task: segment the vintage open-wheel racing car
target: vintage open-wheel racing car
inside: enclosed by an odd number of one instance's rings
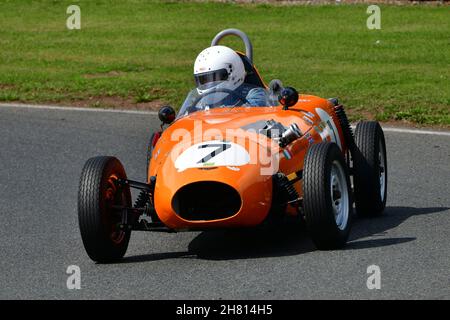
[[[177,114],[170,106],[162,107],[158,114],[163,125],[150,138],[147,154],[147,177],[145,183],[128,179],[123,166],[116,157],[100,156],[89,159],[82,170],[78,196],[79,226],[84,246],[90,258],[97,262],[108,262],[120,259],[125,255],[132,230],[170,232],[263,226],[291,219],[303,221],[316,247],[323,250],[339,248],[346,244],[352,223],[353,207],[360,216],[379,216],[385,208],[387,187],[387,169],[385,140],[381,126],[375,121],[359,121],[353,134],[343,106],[335,99],[325,99],[310,95],[300,94],[291,87],[284,87],[278,79],[266,86],[253,64],[252,46],[248,37],[238,29],[228,29],[217,34],[211,44],[215,47],[224,36],[231,35],[238,36],[244,41],[246,53],[237,52],[245,67],[245,84],[267,91],[267,106],[249,106],[245,97],[223,88],[201,93],[194,89]],[[140,192],[133,205],[130,188],[138,188]],[[229,96],[235,96],[233,105],[219,103]]]

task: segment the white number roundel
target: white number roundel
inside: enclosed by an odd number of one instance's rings
[[[250,157],[248,152],[241,146],[232,142],[216,140],[202,142],[191,146],[179,155],[175,162],[175,168],[180,172],[190,168],[202,168],[206,167],[229,166],[235,167],[245,165],[250,162]]]

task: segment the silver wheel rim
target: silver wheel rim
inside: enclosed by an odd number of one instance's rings
[[[384,201],[386,184],[386,176],[385,159],[385,155],[382,142],[380,139],[379,146],[379,157],[378,155],[379,161],[379,166],[380,170],[379,170],[380,190],[381,199],[382,203]]]
[[[338,161],[334,161],[332,165],[331,172],[331,179],[330,188],[331,194],[332,204],[335,220],[337,226],[340,230],[344,230],[347,226],[349,215],[349,197],[348,190],[347,181],[344,169]]]

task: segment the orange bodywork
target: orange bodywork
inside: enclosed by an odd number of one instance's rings
[[[165,225],[175,230],[188,229],[200,229],[255,226],[263,222],[270,210],[272,201],[272,173],[281,172],[290,178],[303,169],[304,158],[310,145],[324,141],[335,141],[343,152],[347,151],[342,131],[332,105],[328,100],[310,95],[300,95],[298,103],[284,111],[281,106],[271,107],[248,107],[218,108],[205,111],[198,111],[176,120],[164,131],[154,148],[148,172],[148,182],[151,176],[157,177],[153,198],[154,206],[158,216]],[[180,188],[190,184],[204,181],[214,181],[223,183],[235,189],[241,197],[241,206],[237,213],[229,217],[217,219],[191,220],[183,218],[174,211],[173,197]],[[248,163],[236,165],[217,165],[213,163],[207,163],[202,167],[176,168],[177,157],[193,145],[206,141],[223,141],[224,137],[248,151],[249,156]],[[268,120],[273,120],[287,127],[295,123],[301,129],[302,137],[281,148],[265,135],[246,129],[249,125]],[[254,149],[265,151],[268,159],[278,159],[272,168]],[[302,195],[301,179],[293,184],[300,196]],[[298,214],[294,207],[287,206],[287,214]],[[191,137],[183,141],[182,137]],[[267,171],[262,175],[262,169]],[[227,135],[230,130],[234,132]]]

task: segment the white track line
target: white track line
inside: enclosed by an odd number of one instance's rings
[[[408,133],[416,134],[435,135],[446,136],[450,136],[450,132],[446,131],[433,131],[429,130],[411,129],[400,128],[390,127],[384,127],[383,125],[383,131],[388,132]]]
[[[114,109],[94,108],[72,107],[41,105],[22,104],[14,103],[0,103],[0,107],[13,108],[22,108],[44,110],[56,110],[71,111],[94,112],[100,112],[121,113],[132,114],[153,115],[157,115],[156,111],[127,110]],[[427,130],[413,129],[390,127],[391,126],[383,127],[384,132],[396,132],[400,133],[421,134],[429,135],[450,136],[450,131],[439,131]],[[356,126],[352,125],[353,129]]]
[[[60,106],[40,105],[23,104],[11,103],[0,103],[0,107],[13,108],[25,108],[29,109],[48,110],[58,110],[71,111],[102,112],[119,113],[138,114],[153,115],[157,115],[156,111],[131,110],[114,109],[96,108],[71,107]]]
[[[408,133],[413,134],[437,135],[442,136],[450,136],[450,132],[448,131],[442,131],[414,129],[401,128],[388,126],[382,126],[384,132]],[[351,125],[353,130],[355,129],[356,125]]]

